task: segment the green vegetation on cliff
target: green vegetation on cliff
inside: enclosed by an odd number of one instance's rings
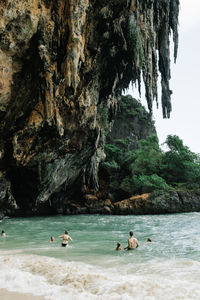
[[[102,163],[100,171],[105,176],[109,186],[108,188],[111,193],[117,194],[121,197],[125,197],[129,195],[151,192],[158,190],[166,190],[179,188],[190,189],[200,188],[200,159],[199,155],[192,152],[188,147],[184,145],[182,140],[177,136],[169,135],[166,140],[167,151],[164,151],[160,148],[158,138],[155,132],[148,132],[145,138],[140,139],[135,149],[130,148],[132,134],[119,139],[115,138],[107,138],[107,142],[105,145],[106,160]],[[121,108],[118,119],[118,128],[120,128],[120,119],[122,123],[132,115],[134,125],[134,119],[138,119],[146,117],[149,121],[145,124],[151,123],[151,118],[141,105],[141,104],[134,99],[131,102],[130,96],[122,97]],[[130,100],[128,110],[126,104],[127,98]]]

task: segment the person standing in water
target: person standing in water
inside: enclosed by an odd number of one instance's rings
[[[72,241],[72,239],[68,234],[68,230],[67,232],[66,230],[64,235],[61,235],[58,237],[63,239],[62,240],[61,246],[63,247],[67,247],[68,246],[68,242],[69,240]]]
[[[139,244],[136,238],[133,237],[133,232],[131,231],[128,233],[130,234],[130,238],[128,240],[128,246],[125,248],[123,248],[129,250],[133,250],[138,247],[139,247]]]

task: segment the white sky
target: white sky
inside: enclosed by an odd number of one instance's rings
[[[162,119],[161,104],[160,102],[158,111],[155,106],[153,113],[160,144],[164,142],[168,134],[178,135],[183,141],[184,145],[188,146],[190,150],[196,153],[200,153],[200,93],[200,24],[200,0],[180,0],[179,29],[179,45],[177,61],[174,66],[172,55],[171,62],[171,74],[170,87],[173,91],[172,98],[172,111],[170,119]],[[142,92],[142,102],[144,105],[144,92]],[[138,99],[138,93],[137,96],[133,94]]]

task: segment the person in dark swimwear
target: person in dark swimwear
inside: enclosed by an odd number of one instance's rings
[[[72,241],[72,238],[69,236],[67,231],[66,230],[64,235],[60,235],[59,238],[62,238],[62,241],[61,246],[63,247],[67,247],[68,246],[68,242],[69,240]]]
[[[132,231],[130,231],[129,235],[130,233],[130,238],[128,240],[128,246],[125,248],[123,249],[127,250],[125,249],[129,250],[133,250],[138,247],[139,247],[139,244],[136,238],[133,237],[133,235],[134,235]]]

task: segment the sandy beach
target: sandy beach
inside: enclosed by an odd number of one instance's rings
[[[5,289],[0,289],[0,299],[3,300],[44,300],[46,299],[40,296],[35,296],[31,294],[24,294],[16,292],[10,292]]]

